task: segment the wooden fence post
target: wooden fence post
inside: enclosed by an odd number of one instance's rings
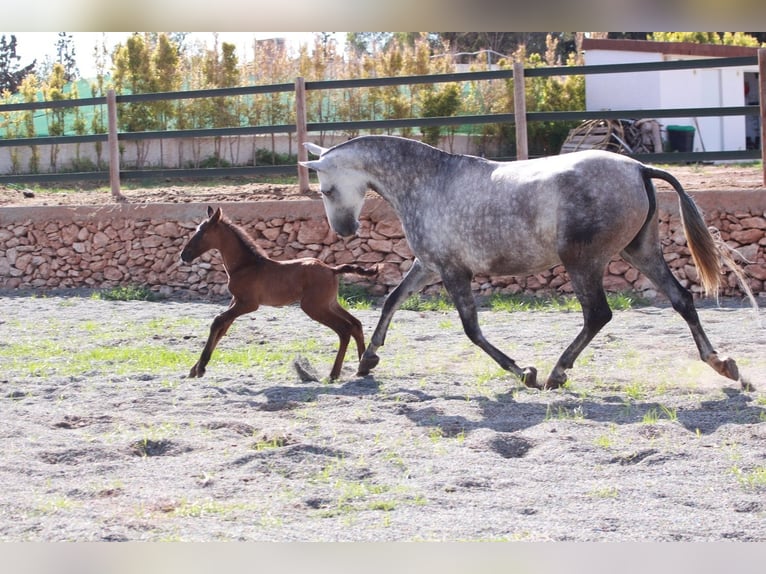
[[[515,61],[513,67],[514,97],[514,115],[516,139],[516,160],[528,160],[527,122],[526,115],[525,88],[525,82],[523,62],[519,61]]]
[[[305,161],[308,159],[308,153],[303,144],[308,139],[306,108],[306,100],[305,81],[303,77],[298,77],[295,81],[296,121],[296,132],[298,143],[298,162]],[[309,191],[309,169],[298,164],[298,178],[300,191],[305,193]]]
[[[758,52],[759,84],[760,141],[763,175],[763,183],[766,187],[766,48],[759,48]]]
[[[124,201],[127,199],[122,194],[120,188],[120,174],[119,151],[117,121],[116,92],[111,88],[107,93],[108,139],[109,173],[111,192],[114,198],[118,201]]]

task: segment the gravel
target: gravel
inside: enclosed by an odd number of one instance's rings
[[[455,311],[398,311],[373,376],[355,377],[355,349],[350,348],[343,374],[336,383],[300,376],[293,364],[326,378],[338,343],[334,334],[293,307],[264,308],[237,321],[218,347],[203,379],[185,378],[204,343],[211,320],[226,303],[175,300],[152,302],[99,300],[80,294],[6,295],[0,322],[0,395],[4,415],[0,421],[1,458],[0,541],[17,541],[766,541],[766,330],[750,308],[731,301],[703,305],[699,313],[710,338],[722,354],[731,354],[756,390],[747,393],[700,362],[684,321],[669,308],[658,305],[620,312],[580,357],[565,389],[544,392],[525,388],[467,341]],[[582,324],[579,313],[556,311],[503,313],[482,310],[480,320],[488,339],[523,364],[547,372]],[[380,311],[353,310],[370,335]]]

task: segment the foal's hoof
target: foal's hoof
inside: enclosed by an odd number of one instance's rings
[[[531,388],[535,388],[539,389],[541,388],[537,381],[537,370],[533,367],[526,367],[522,372],[522,381],[524,385]]]
[[[189,378],[201,378],[205,373],[205,369],[196,365],[190,370],[188,377],[189,375]]]
[[[375,368],[379,362],[379,357],[375,354],[368,355],[364,354],[360,360],[357,373],[356,372],[357,376],[365,376],[369,374],[371,370]]]

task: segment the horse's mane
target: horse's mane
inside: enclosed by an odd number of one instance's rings
[[[221,219],[221,222],[231,229],[242,244],[253,254],[256,259],[269,259],[268,255],[263,248],[258,245],[250,234],[245,229],[231,221],[229,218],[224,215]]]

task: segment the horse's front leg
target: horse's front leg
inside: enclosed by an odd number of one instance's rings
[[[438,273],[425,268],[417,257],[412,266],[398,286],[389,294],[384,303],[381,315],[371,338],[360,360],[357,375],[362,376],[367,375],[379,363],[379,357],[376,352],[378,348],[384,345],[387,331],[394,314],[404,301],[413,294],[419,291],[428,284],[438,279]]]
[[[448,269],[441,272],[445,287],[451,296],[460,316],[464,331],[471,341],[479,347],[504,369],[514,373],[527,387],[541,388],[537,381],[537,370],[533,367],[520,368],[513,360],[486,340],[480,328],[475,300],[470,283],[472,275],[467,270],[457,269]]]

